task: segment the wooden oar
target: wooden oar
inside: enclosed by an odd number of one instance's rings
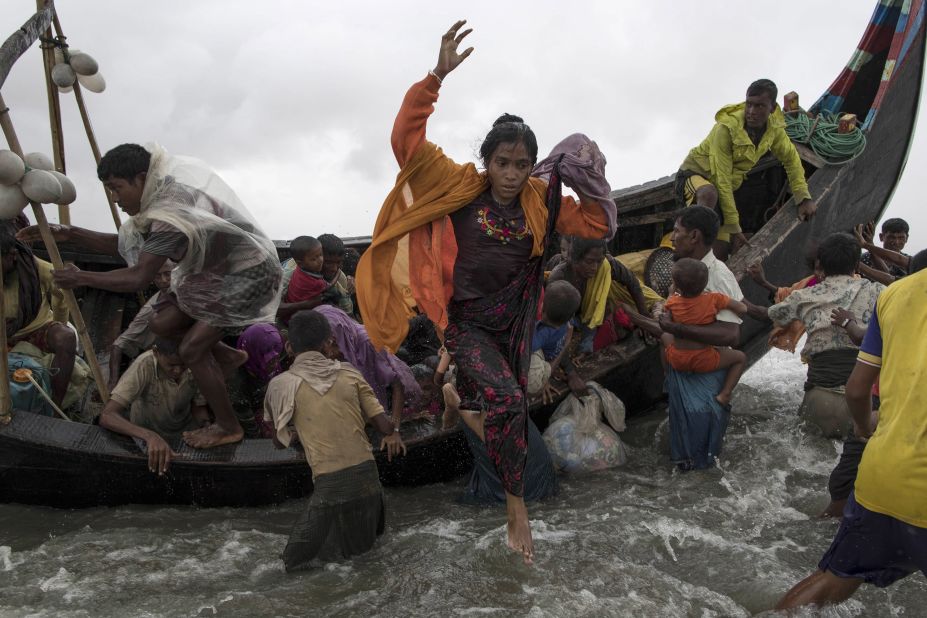
[[[40,11],[36,13],[0,45],[0,87],[1,89],[12,67],[18,59],[32,44],[51,23],[54,10],[53,2],[49,0],[44,3]]]
[[[109,390],[99,365],[88,331],[73,290],[62,290],[70,314],[78,333],[99,392],[104,403],[109,400]],[[41,203],[30,202],[41,235],[55,270],[64,270],[64,265],[57,244],[51,231]],[[11,150],[23,157],[23,152],[10,117],[9,111],[0,93],[0,124]]]

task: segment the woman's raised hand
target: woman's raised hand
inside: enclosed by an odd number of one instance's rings
[[[457,68],[472,52],[474,48],[470,47],[458,54],[458,48],[463,39],[473,30],[469,29],[459,32],[467,20],[459,20],[442,36],[439,52],[438,60],[433,72],[437,76],[439,80],[443,80],[447,74]]]

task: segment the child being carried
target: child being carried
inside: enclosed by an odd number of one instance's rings
[[[706,325],[714,322],[719,311],[728,309],[741,316],[747,314],[747,305],[721,293],[704,291],[708,281],[708,268],[703,262],[690,258],[682,258],[673,265],[672,273],[673,287],[664,308],[670,311],[674,322],[691,325]],[[743,352],[729,348],[720,348],[690,340],[679,338],[664,332],[660,337],[665,349],[665,361],[677,371],[700,373],[709,373],[722,368],[729,368],[722,390],[716,395],[716,400],[723,405],[729,405],[733,390],[745,368],[746,357]]]

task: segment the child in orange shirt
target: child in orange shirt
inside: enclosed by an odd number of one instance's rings
[[[747,314],[747,306],[742,302],[734,300],[724,294],[704,291],[708,281],[708,268],[703,262],[690,258],[683,258],[674,263],[672,271],[673,288],[664,308],[671,311],[673,320],[677,323],[695,325],[706,325],[714,322],[719,311],[728,309],[739,315]],[[664,333],[660,336],[665,349],[665,361],[677,371],[700,373],[709,373],[722,368],[729,368],[722,390],[716,395],[716,400],[723,405],[729,405],[733,390],[745,368],[746,357],[743,352],[729,348],[719,348]]]

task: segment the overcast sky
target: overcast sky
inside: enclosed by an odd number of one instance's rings
[[[208,0],[186,1],[58,0],[58,11],[69,44],[96,57],[108,84],[104,94],[84,94],[102,151],[121,143],[158,141],[171,152],[203,158],[220,172],[274,239],[331,232],[344,236],[368,235],[398,169],[388,144],[392,121],[406,89],[434,66],[441,34],[459,17],[475,29],[466,42],[477,49],[463,65],[446,79],[428,135],[458,161],[472,160],[482,138],[500,112],[518,113],[536,130],[542,155],[565,135],[580,131],[594,137],[609,160],[607,173],[613,189],[637,184],[675,172],[688,150],[708,134],[717,108],[743,99],[746,84],[759,77],[774,79],[782,93],[797,90],[805,107],[810,106],[839,73],[853,51],[875,6],[875,0],[807,1],[799,3],[624,1],[557,2],[548,0],[451,2],[336,2]],[[38,47],[33,46],[12,72],[2,91],[25,150],[51,152],[44,84]],[[72,95],[62,95],[68,174],[79,188],[73,223],[106,231],[114,228]],[[922,118],[903,180],[886,215],[904,217],[913,225],[909,250],[927,247],[927,207],[913,170],[927,170],[927,136]],[[0,39],[10,35],[34,10],[33,0],[3,0]]]

